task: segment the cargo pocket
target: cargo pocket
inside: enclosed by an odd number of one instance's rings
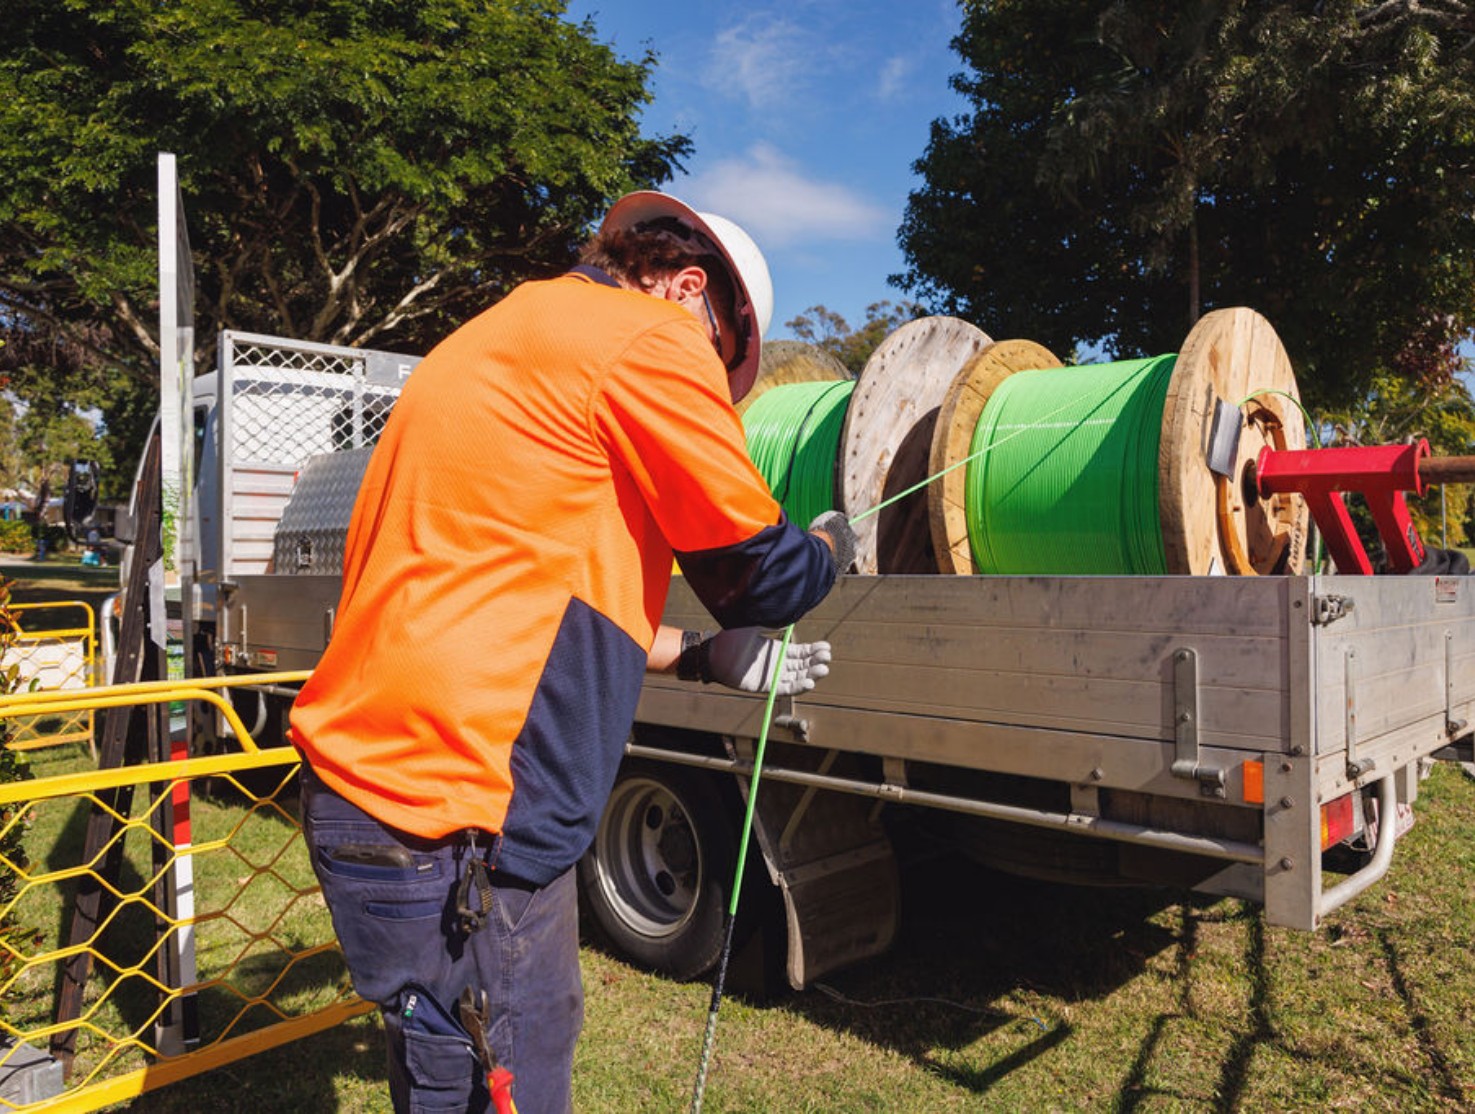
[[[462,1114],[472,1108],[472,1098],[476,1091],[480,1070],[469,1041],[451,1036],[438,1036],[407,1029],[403,1031],[405,1068],[411,1091],[409,1108],[412,1114],[435,1114],[452,1111]]]
[[[421,987],[412,985],[405,988],[392,1015],[386,1014],[386,1027],[392,1029],[391,1042],[396,1035],[401,1049],[409,1111],[413,1114],[442,1114],[451,1110],[461,1114],[470,1109],[483,1109],[488,1101],[482,1070],[466,1030],[458,1021]]]

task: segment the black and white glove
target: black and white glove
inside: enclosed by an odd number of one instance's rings
[[[837,574],[844,575],[855,561],[857,546],[857,536],[846,515],[838,510],[829,510],[818,515],[810,524],[808,528],[809,532],[821,532],[832,541],[832,554]]]
[[[683,642],[677,668],[679,679],[718,683],[743,692],[766,693],[775,672],[780,641],[766,636],[756,626],[720,631],[708,637],[694,631],[683,632]],[[826,640],[806,643],[789,642],[777,680],[777,694],[792,695],[813,689],[817,681],[828,674],[832,648]]]

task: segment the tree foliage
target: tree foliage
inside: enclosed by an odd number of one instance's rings
[[[638,126],[654,56],[624,62],[596,39],[592,25],[566,22],[563,0],[198,0],[184,3],[145,0],[9,0],[0,52],[0,334],[12,341],[0,354],[3,368],[67,378],[74,397],[106,407],[110,429],[142,421],[157,359],[156,151],[176,152],[197,271],[196,366],[209,366],[219,328],[246,329],[310,340],[421,351],[521,280],[563,268],[594,217],[619,193],[667,179],[690,146],[683,136],[643,138]]]
[[[900,236],[909,268],[893,280],[941,309],[974,320],[992,333],[1033,337],[1060,351],[1092,344],[1124,357],[1176,350],[1199,313],[1228,304],[1254,306],[1276,325],[1312,403],[1345,403],[1368,389],[1379,371],[1436,385],[1460,366],[1453,344],[1475,325],[1475,5],[1457,0],[1121,0],[1083,4],[1072,0],[965,0],[963,26],[953,45],[967,67],[952,83],[971,105],[969,113],[934,122],[928,149],[916,165],[926,184],[912,194]]]
[[[92,423],[67,407],[54,408],[33,404],[20,411],[8,400],[0,397],[0,484],[28,494],[31,505],[29,509],[39,514],[50,497],[59,496],[65,488],[68,469],[73,460],[95,460],[105,468],[112,462],[105,457],[106,447],[97,444]]]
[[[866,307],[866,321],[854,330],[843,316],[821,305],[813,306],[784,324],[797,338],[831,353],[853,374],[858,376],[872,353],[889,334],[905,323],[923,314],[924,308],[914,301],[904,300],[899,305],[883,299]]]

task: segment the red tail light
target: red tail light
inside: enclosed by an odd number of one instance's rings
[[[1355,833],[1354,795],[1350,793],[1322,806],[1320,811],[1321,845],[1322,851],[1339,843]]]

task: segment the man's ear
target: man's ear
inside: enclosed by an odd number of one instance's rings
[[[707,277],[705,271],[697,266],[688,266],[673,274],[668,285],[666,296],[669,300],[684,301],[699,297],[707,286]]]

